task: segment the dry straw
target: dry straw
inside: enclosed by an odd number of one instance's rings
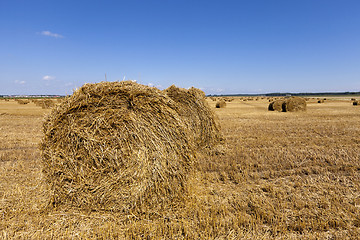
[[[306,111],[306,105],[307,107],[306,101],[304,98],[298,97],[289,97],[291,98],[282,99],[274,101],[269,104],[268,109],[270,111],[289,112]]]
[[[272,102],[271,102],[268,107],[268,110],[271,111],[277,111],[281,112],[283,110],[282,107],[283,103],[284,105],[285,100],[276,100]]]
[[[15,100],[19,103],[17,104],[23,105],[25,105],[31,102],[27,99],[17,99]]]
[[[230,97],[229,97],[225,97],[223,98],[225,102],[231,102],[235,99]]]
[[[190,170],[194,157],[188,130],[183,118],[178,114],[178,108],[175,102],[158,89],[142,85],[129,81],[123,82],[103,82],[95,84],[86,84],[69,96],[60,104],[54,108],[44,123],[44,137],[41,144],[43,171],[46,180],[52,193],[51,203],[56,206],[73,206],[91,210],[109,210],[113,211],[150,212],[163,211],[160,209],[172,207],[183,202],[186,195],[187,174]],[[188,91],[192,94],[199,94],[196,92]]]
[[[55,105],[54,101],[50,99],[34,99],[33,101],[35,105],[40,107],[44,109],[48,109],[54,107]]]
[[[225,108],[226,107],[226,103],[225,100],[222,99],[216,102],[216,108]]]
[[[220,134],[220,127],[217,122],[217,120],[213,112],[206,101],[205,93],[199,89],[193,88],[193,87],[189,89],[179,88],[173,85],[163,91],[166,95],[174,101],[177,105],[177,112],[184,120],[191,133],[190,137],[194,143],[198,148],[211,148],[220,142],[222,138]]]
[[[293,112],[302,111],[306,111],[306,105],[307,107],[306,101],[304,98],[298,97],[289,97],[291,98],[287,98],[283,104],[283,111],[286,112]]]

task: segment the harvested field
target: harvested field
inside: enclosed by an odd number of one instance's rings
[[[319,104],[315,101],[308,103],[306,112],[286,112],[281,114],[266,110],[269,103],[265,98],[254,101],[232,101],[223,109],[212,108],[218,116],[227,145],[227,152],[222,155],[201,155],[194,167],[193,171],[188,173],[187,189],[188,195],[184,204],[169,207],[150,215],[134,212],[89,211],[70,206],[55,208],[47,208],[51,192],[43,181],[41,158],[38,146],[43,136],[42,127],[44,116],[52,110],[39,108],[33,102],[22,106],[14,101],[0,102],[0,239],[7,239],[359,239],[360,233],[360,127],[358,123],[360,116],[359,108],[353,107],[349,99],[327,98],[326,104]],[[209,98],[209,103],[214,104]]]

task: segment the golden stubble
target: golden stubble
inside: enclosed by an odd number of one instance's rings
[[[49,194],[44,186],[38,145],[42,136],[42,125],[43,117],[49,110],[38,107],[32,103],[21,105],[13,101],[0,101],[0,238],[5,239],[159,239],[329,239],[357,239],[360,234],[360,158],[360,128],[359,124],[360,108],[352,105],[350,99],[328,99],[321,105],[314,99],[308,101],[306,112],[296,113],[271,112],[267,110],[269,99],[247,100],[236,98],[224,108],[215,108],[216,101],[207,101],[218,116],[222,131],[226,141],[226,152],[218,155],[201,155],[193,171],[189,176],[189,194],[184,205],[169,209],[150,218],[137,215],[97,211],[87,212],[75,208],[61,209],[46,209]]]

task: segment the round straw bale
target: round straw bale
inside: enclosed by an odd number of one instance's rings
[[[50,99],[34,99],[33,101],[35,105],[40,107],[44,109],[48,109],[54,107],[55,105],[54,101]]]
[[[16,102],[17,100],[18,104],[25,105],[31,102],[27,99],[17,99]]]
[[[48,109],[54,107],[55,105],[54,101],[50,99],[44,99],[42,102],[41,108],[42,107],[44,109]]]
[[[283,103],[286,101],[282,100],[276,100],[272,102],[271,102],[268,107],[268,110],[271,111],[277,111],[281,112],[283,109],[282,110]]]
[[[353,105],[355,106],[356,105],[360,105],[360,101],[355,101],[357,100],[353,101]]]
[[[235,98],[225,97],[224,100],[226,102],[232,102],[234,99]]]
[[[225,108],[226,106],[226,102],[222,99],[216,102],[216,108]]]
[[[206,101],[205,97],[205,93],[201,90],[193,87],[188,90],[183,88],[179,88],[174,85],[172,85],[164,91],[166,95],[174,101],[178,105],[177,110],[178,114],[183,118],[185,123],[189,129],[192,134],[190,136],[198,148],[209,148],[219,143],[222,138],[220,132],[220,127],[218,123],[214,113],[211,109]]]
[[[286,99],[282,106],[283,109],[281,110],[284,112],[291,112],[302,111],[306,111],[306,101],[304,98],[298,97],[291,97]]]
[[[176,110],[175,103],[158,89],[146,86],[130,81],[122,82],[103,82],[95,84],[86,84],[76,91],[53,109],[47,118],[43,126],[44,136],[40,147],[42,157],[43,173],[52,193],[51,202],[54,206],[63,205],[77,207],[88,210],[135,211],[147,212],[152,211],[159,211],[170,204],[181,203],[186,195],[186,179],[194,158],[193,150],[188,139],[188,130]]]
[[[324,100],[322,99],[317,101],[319,102],[317,103],[324,103]]]

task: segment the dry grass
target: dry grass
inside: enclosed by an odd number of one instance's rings
[[[37,108],[40,112],[34,112],[36,107],[32,104],[20,105],[13,101],[0,103],[0,238],[5,239],[300,239],[359,239],[360,233],[360,143],[359,108],[352,106],[348,100],[327,99],[327,104],[308,103],[306,113],[280,113],[267,111],[268,100],[248,101],[244,102],[235,100],[227,104],[227,108],[214,109],[218,115],[229,150],[225,155],[211,156],[203,156],[197,163],[195,172],[189,175],[188,196],[184,205],[177,208],[170,208],[149,216],[133,213],[114,213],[106,211],[89,212],[71,208],[50,210],[45,208],[49,194],[42,181],[42,176],[39,151],[36,147],[42,136],[41,129],[42,115],[49,110]]]

